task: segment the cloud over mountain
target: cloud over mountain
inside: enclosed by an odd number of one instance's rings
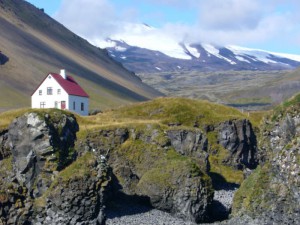
[[[89,39],[102,38],[108,37],[120,33],[125,32],[123,23],[139,23],[148,22],[140,20],[146,18],[154,24],[158,24],[165,33],[174,37],[176,41],[201,42],[207,42],[221,44],[235,44],[261,47],[265,45],[268,48],[273,45],[281,46],[283,41],[288,45],[298,45],[300,48],[300,37],[299,16],[298,12],[300,8],[299,2],[295,0],[267,0],[263,1],[259,0],[212,0],[208,1],[188,0],[184,1],[178,0],[134,0],[130,3],[123,3],[113,0],[73,0],[71,5],[70,1],[64,0],[55,17],[69,28]],[[171,13],[181,11],[184,16],[189,18],[180,18],[180,14],[175,20]],[[159,16],[167,6],[169,15]]]

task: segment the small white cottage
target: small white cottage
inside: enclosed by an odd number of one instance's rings
[[[31,104],[32,108],[56,108],[64,110],[65,109],[72,111],[76,113],[84,116],[88,115],[89,103],[89,97],[87,93],[83,89],[71,76],[67,76],[65,70],[61,70],[59,74],[49,73],[46,77],[33,93],[31,97]]]

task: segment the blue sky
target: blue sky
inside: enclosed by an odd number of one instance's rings
[[[221,45],[230,44],[262,49],[277,52],[291,53],[300,55],[300,13],[300,0],[71,0],[27,0],[39,8],[44,8],[45,12],[76,33],[88,38],[95,38],[95,36],[100,36],[105,37],[121,31],[121,22],[136,23],[145,23],[158,28],[180,40],[187,40],[190,42],[208,42]]]

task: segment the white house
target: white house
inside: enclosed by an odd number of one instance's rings
[[[83,89],[74,79],[73,77],[66,75],[65,70],[61,70],[59,74],[49,73],[46,77],[33,93],[31,97],[31,104],[32,108],[51,108],[66,109],[72,111],[76,113],[84,116],[88,115],[89,105],[89,97],[87,93]]]

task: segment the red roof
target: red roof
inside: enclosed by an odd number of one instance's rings
[[[72,95],[84,97],[89,97],[88,95],[74,79],[73,77],[69,76],[65,79],[60,75],[59,74],[51,73],[50,74],[61,86],[69,95]]]

